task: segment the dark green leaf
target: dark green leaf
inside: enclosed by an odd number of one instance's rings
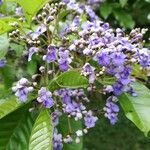
[[[137,97],[134,97],[126,93],[122,94],[119,98],[119,101],[122,107],[125,112],[126,117],[130,120],[142,131],[147,135],[150,130],[150,90],[141,83],[137,82],[133,84],[133,87],[135,91],[138,95]]]
[[[32,127],[34,123],[35,117],[35,115],[31,114],[32,113],[28,111],[29,107],[25,107],[25,108],[22,109],[22,108],[14,112],[0,120],[0,150],[28,150],[28,148],[29,138],[31,133]]]
[[[29,150],[51,150],[53,149],[52,146],[53,129],[52,120],[48,111],[48,110],[45,109],[41,111],[37,119],[36,120],[33,128],[32,131],[29,144]]]
[[[53,91],[60,88],[86,88],[88,85],[88,81],[85,77],[81,75],[80,71],[74,70],[70,70],[72,71],[68,71],[64,73],[63,73],[59,76],[57,78],[53,79],[49,85],[49,89],[52,91]]]
[[[112,4],[110,3],[103,3],[102,5],[101,3],[100,12],[101,14],[104,19],[107,19],[108,17],[112,12]]]
[[[123,10],[121,9],[116,9],[114,10],[113,11],[114,15],[117,21],[118,20],[120,24],[120,25],[126,28],[128,28],[132,29],[135,25],[135,23],[131,15]]]
[[[6,65],[5,67],[0,70],[0,71],[2,74],[2,75],[4,82],[5,88],[7,88],[7,89],[11,87],[15,79],[15,71],[13,67],[13,66]]]

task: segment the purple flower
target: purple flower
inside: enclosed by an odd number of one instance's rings
[[[58,132],[56,128],[54,129],[53,138],[53,146],[54,150],[62,150],[63,145],[62,142],[62,134],[58,134]]]
[[[17,7],[16,10],[16,15],[21,16],[23,16],[23,12],[22,7]]]
[[[37,39],[38,37],[46,31],[46,26],[43,24],[41,24],[36,30],[35,32],[31,33],[30,32],[30,36],[32,39],[33,40]]]
[[[83,67],[81,73],[85,76],[89,76],[89,83],[94,83],[95,77],[95,71],[94,73],[95,68],[93,67],[88,63],[86,63]]]
[[[142,67],[150,67],[150,51],[149,53],[150,50],[149,50],[145,48],[146,49],[142,49],[141,52],[139,49],[138,56],[139,62]]]
[[[57,126],[59,122],[59,117],[61,116],[61,112],[57,110],[56,110],[52,113],[52,117],[53,125],[56,126]]]
[[[118,99],[117,98],[113,96],[109,96],[111,97],[108,97],[106,104],[106,106],[104,108],[105,113],[105,117],[109,119],[111,124],[114,125],[118,120],[118,116],[117,118],[119,110],[119,109],[118,105],[113,102],[114,99]]]
[[[105,52],[101,52],[103,53],[97,53],[95,57],[95,58],[101,66],[108,66],[110,63],[110,56]]]
[[[33,54],[38,52],[39,49],[36,47],[32,47],[29,49],[28,60],[29,61],[31,61],[32,57]]]
[[[122,94],[124,89],[124,88],[123,84],[122,84],[118,82],[119,83],[115,83],[113,86],[113,91],[114,95],[118,96]]]
[[[60,57],[58,61],[60,70],[63,71],[67,71],[69,69],[69,65],[72,61],[70,57],[69,56],[69,51],[67,50],[61,50],[59,53],[59,57]]]
[[[123,84],[124,85],[126,85],[130,83],[131,79],[130,78],[129,79],[130,75],[132,69],[129,67],[124,67],[123,71],[118,73],[115,74],[117,75],[115,75],[119,82]]]
[[[98,118],[93,116],[91,111],[89,111],[84,118],[85,125],[87,128],[91,128],[95,126],[95,124],[98,119]]]
[[[6,64],[7,61],[4,59],[0,59],[0,68],[3,68]]]
[[[16,86],[12,87],[13,92],[15,92],[15,96],[16,96],[21,100],[19,101],[26,102],[27,100],[28,94],[33,91],[33,87],[30,87],[29,85],[29,81],[25,78],[20,79],[17,83]]]
[[[126,57],[124,53],[119,52],[115,52],[110,55],[110,56],[112,60],[112,62],[115,66],[119,66],[124,64],[125,60]]]
[[[92,5],[100,3],[102,0],[88,0],[88,4]]]
[[[54,62],[57,58],[57,48],[54,46],[50,46],[52,45],[48,46],[47,54],[43,56],[43,60],[46,61],[48,62],[46,63],[49,63]]]
[[[50,108],[54,105],[54,101],[52,97],[52,93],[50,91],[46,91],[48,90],[44,87],[42,87],[38,92],[38,96],[37,100],[39,103],[43,103],[43,104],[46,108]]]
[[[3,3],[3,0],[0,0],[0,5],[4,4]]]

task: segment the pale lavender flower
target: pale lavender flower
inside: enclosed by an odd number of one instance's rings
[[[21,16],[23,16],[23,12],[22,7],[17,7],[16,10],[16,15]]]
[[[92,111],[89,111],[84,118],[84,120],[86,128],[91,128],[95,127],[96,122],[98,119],[98,118],[92,115]]]
[[[46,61],[48,62],[46,63],[49,63],[54,62],[57,58],[57,48],[54,46],[50,46],[52,45],[48,46],[47,50],[47,54],[43,56],[43,60]]]
[[[36,47],[32,47],[29,49],[28,60],[29,61],[33,60],[32,59],[32,56],[33,54],[38,52],[39,49]]]
[[[118,105],[114,102],[113,101],[114,99],[118,99],[117,98],[113,96],[109,96],[111,97],[108,97],[106,104],[106,106],[104,108],[105,113],[105,117],[109,119],[111,124],[114,125],[118,120],[118,115],[119,109]]]
[[[50,108],[54,105],[54,101],[52,97],[52,93],[49,91],[44,87],[42,87],[38,92],[38,96],[37,100],[39,103],[43,103],[43,104],[46,108]]]
[[[35,40],[36,39],[46,31],[46,26],[43,24],[41,24],[36,30],[35,32],[30,33],[30,38],[31,36],[32,40]]]
[[[5,59],[0,59],[0,68],[6,67],[5,66],[7,62]]]
[[[12,87],[13,92],[15,92],[15,96],[17,96],[18,97],[20,101],[25,102],[27,101],[28,95],[29,93],[33,91],[33,87],[31,87],[29,81],[25,78],[20,79],[17,83],[16,86]]]
[[[93,67],[88,63],[86,63],[83,67],[81,73],[85,76],[89,76],[89,83],[94,83],[95,79],[95,71],[94,73],[95,68]]]
[[[72,61],[69,55],[69,51],[67,50],[61,50],[59,53],[59,57],[58,61],[60,70],[63,71],[67,71],[69,69],[69,65]]]
[[[57,129],[55,127],[53,135],[53,146],[54,150],[62,150],[63,146],[62,141],[62,134],[59,134]]]

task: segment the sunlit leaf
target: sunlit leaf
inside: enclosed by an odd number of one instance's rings
[[[7,32],[13,29],[13,26],[12,28],[11,23],[13,23],[17,21],[18,23],[18,20],[14,18],[6,17],[2,18],[0,18],[0,34],[6,33]]]
[[[46,3],[50,1],[51,0],[6,0],[6,2],[11,2],[9,1],[14,2],[16,2],[23,8],[25,15],[26,18],[29,23],[31,22],[33,16],[34,17],[37,13]]]
[[[14,95],[12,96],[11,94],[10,96],[6,97],[8,98],[0,99],[0,119],[12,112],[14,111],[20,107],[24,105],[24,103],[21,103]],[[34,96],[30,96],[28,101],[33,100]]]
[[[88,85],[88,81],[85,77],[81,75],[80,71],[74,70],[70,70],[72,71],[68,71],[64,73],[63,73],[59,76],[50,82],[49,87],[49,89],[53,91],[54,90],[61,88],[86,88]]]
[[[119,98],[119,101],[122,107],[125,112],[126,117],[130,120],[143,132],[144,132],[146,136],[150,130],[150,90],[141,83],[136,82],[136,83],[133,84],[133,87],[135,91],[138,95],[137,97],[134,97],[126,93],[122,94]]]
[[[37,119],[36,120],[34,125],[32,131],[29,144],[29,150],[50,150],[54,149],[52,147],[52,143],[53,131],[52,120],[48,111],[48,110],[45,109],[41,111]]]

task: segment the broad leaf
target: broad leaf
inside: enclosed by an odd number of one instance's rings
[[[13,2],[17,2],[19,5],[20,3],[20,5],[23,9],[25,14],[26,20],[27,18],[28,23],[30,23],[32,19],[32,17],[34,17],[37,13],[46,3],[50,1],[51,0],[6,0],[7,3],[7,1],[11,2],[9,1]]]
[[[30,139],[29,146],[29,150],[52,150],[52,143],[53,131],[52,120],[48,111],[48,110],[45,109],[41,111],[38,117],[35,122]]]
[[[5,17],[4,18],[0,18],[0,34],[6,33],[7,32],[13,29],[13,26],[12,28],[11,23],[13,23],[17,21],[18,23],[17,19],[13,18]]]
[[[52,83],[49,84],[49,88],[52,92],[53,91],[60,88],[86,88],[88,85],[88,81],[85,77],[81,75],[80,71],[74,70],[73,70],[63,73],[59,76],[50,82]]]
[[[109,18],[108,17],[112,12],[112,8],[113,10],[112,5],[111,3],[104,3],[102,4],[101,4],[100,8],[100,12],[103,18],[105,19]]]
[[[14,112],[0,120],[0,150],[28,150],[28,147],[29,139],[34,122],[35,118],[35,115],[28,111],[29,107],[24,107],[26,108],[22,108]]]
[[[133,87],[135,91],[138,95],[137,97],[134,97],[126,93],[122,94],[119,98],[119,101],[122,107],[125,112],[126,117],[130,120],[142,131],[147,135],[150,130],[150,90],[141,83],[137,82],[133,84]]]
[[[15,71],[12,64],[11,66],[9,65],[7,65],[3,68],[1,68],[0,72],[2,76],[2,78],[4,82],[5,87],[6,89],[10,88],[15,80],[16,74],[15,76]]]
[[[34,115],[28,110],[30,105],[28,105],[12,113],[0,120],[0,150],[28,150],[29,136],[30,138],[31,131],[36,115]]]
[[[130,28],[131,30],[135,25],[135,23],[131,15],[123,10],[118,8],[118,9],[113,10],[114,15],[117,21],[118,20],[120,24],[120,25],[126,28]]]
[[[9,40],[7,36],[7,34],[2,34],[4,35],[0,35],[0,59],[4,58],[8,50],[9,44]]]
[[[4,99],[0,99],[0,119],[12,112],[14,111],[20,107],[24,105],[24,103],[22,103],[14,96],[8,96],[8,97]],[[30,96],[29,101],[33,99],[34,96]]]

